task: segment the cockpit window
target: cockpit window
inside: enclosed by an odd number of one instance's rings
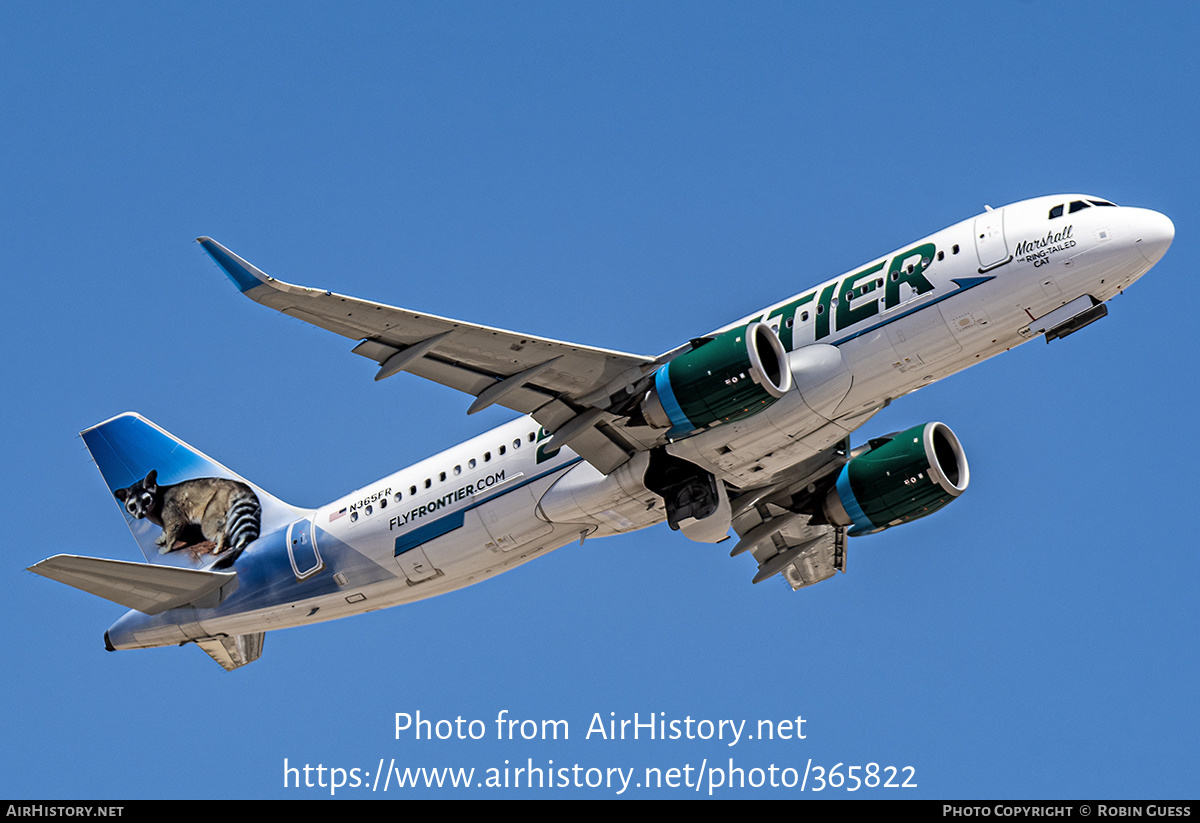
[[[1082,201],[1071,201],[1069,208],[1069,213],[1074,213],[1081,210],[1089,207],[1089,203]]]
[[[1054,219],[1062,216],[1064,212],[1064,206],[1061,204],[1052,208],[1049,213],[1049,219]]]
[[[1116,204],[1103,200],[1092,199],[1088,201],[1088,202],[1095,206],[1102,206],[1115,207]]]

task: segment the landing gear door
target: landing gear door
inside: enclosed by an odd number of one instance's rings
[[[1004,208],[987,212],[975,219],[975,241],[981,273],[1009,262],[1012,258],[1007,246],[1004,228]]]
[[[288,536],[288,548],[290,561],[297,580],[303,580],[315,574],[324,568],[324,564],[318,552],[314,537],[311,519],[306,518],[295,522],[289,527]]]

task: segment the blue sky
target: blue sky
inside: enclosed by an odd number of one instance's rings
[[[15,4],[0,5],[0,225],[8,294],[3,303],[5,586],[3,795],[18,797],[324,797],[329,789],[283,789],[284,762],[375,770],[380,760],[429,767],[671,767],[728,762],[743,769],[873,764],[915,767],[917,789],[863,790],[865,797],[1196,797],[1198,556],[1193,523],[1197,323],[1183,277],[1195,252],[1198,10],[1188,4],[871,4],[556,3],[168,4]],[[1069,190],[1163,211],[1177,226],[1175,246],[1150,274],[1110,304],[1110,317],[1063,342],[1034,342],[901,400],[863,428],[860,439],[936,419],[952,425],[971,459],[971,490],[936,517],[851,542],[848,574],[796,594],[781,584],[752,586],[753,564],[661,528],[565,548],[497,579],[436,600],[269,636],[259,662],[228,675],[195,647],[106,654],[101,636],[123,609],[23,570],[60,551],[137,560],[137,549],[76,432],[120,412],[134,409],[290,503],[316,506],[508,419],[500,408],[467,418],[465,397],[406,375],[380,382],[346,342],[243,300],[192,240],[206,233],[277,277],[456,318],[652,355],[996,204]],[[768,721],[804,716],[804,741],[607,741],[583,738],[594,715]],[[568,720],[570,741],[396,741],[395,712],[431,718]],[[611,788],[480,791],[481,796],[614,796]],[[800,796],[796,789],[718,790],[717,796]],[[635,796],[693,796],[691,789],[629,790]]]

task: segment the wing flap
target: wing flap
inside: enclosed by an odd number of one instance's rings
[[[733,527],[740,539],[731,551],[733,557],[749,551],[758,563],[758,570],[752,582],[756,584],[780,574],[795,591],[830,578],[846,567],[846,529],[815,521],[814,516],[805,512],[813,510],[814,494],[827,487],[828,479],[846,461],[845,449],[834,448],[796,466],[788,480],[765,488],[744,492],[734,503]]]
[[[237,572],[217,572],[71,555],[56,555],[32,566],[27,570],[150,615],[187,605],[213,607],[234,591],[237,585]]]
[[[846,554],[846,538],[845,529],[831,526],[810,524],[807,516],[801,515],[799,520],[790,520],[778,530],[770,533],[767,539],[759,539],[751,551],[758,562],[758,571],[752,581],[756,584],[776,575],[782,575],[794,591],[833,577],[836,572],[845,572]],[[765,525],[770,528],[770,520]]]

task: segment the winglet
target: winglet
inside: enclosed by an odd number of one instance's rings
[[[203,235],[196,240],[237,287],[244,293],[273,279],[259,269],[230,251],[209,237]]]

